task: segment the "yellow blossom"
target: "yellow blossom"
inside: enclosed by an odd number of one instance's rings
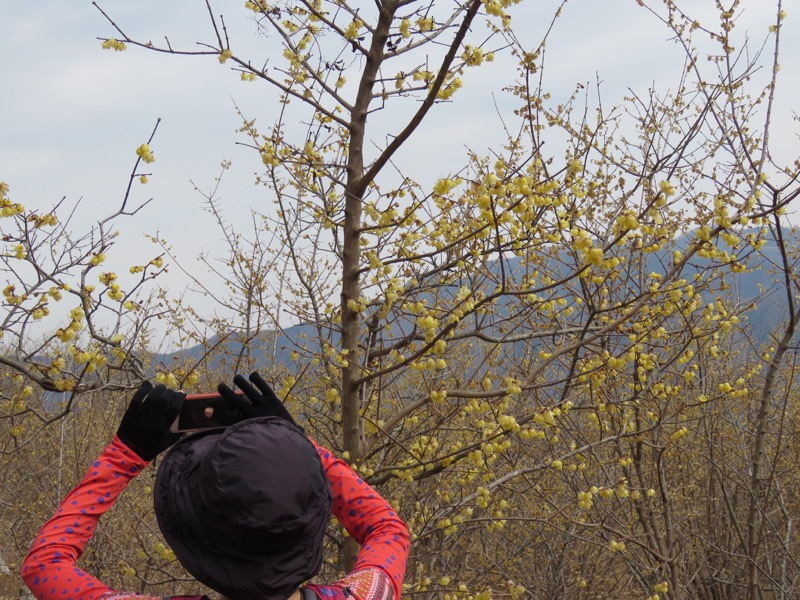
[[[143,143],[138,147],[136,151],[136,155],[140,157],[145,163],[152,163],[155,159],[153,154],[147,143]]]
[[[155,378],[157,382],[167,386],[171,388],[177,388],[178,384],[177,379],[173,373],[158,372]]]
[[[466,43],[464,51],[461,56],[466,65],[473,66],[481,65],[484,59],[483,51],[480,47],[476,47]]]
[[[359,31],[364,22],[358,19],[354,19],[346,29],[343,33],[345,39],[349,40],[353,40],[357,38],[359,34]]]
[[[117,275],[112,272],[103,272],[98,276],[99,281],[105,285],[109,285],[109,284],[117,279]]]
[[[433,27],[434,23],[432,17],[419,17],[416,22],[417,26],[421,32],[425,32],[430,31]]]
[[[463,84],[461,78],[454,78],[450,83],[443,85],[438,94],[438,98],[444,100],[450,99],[457,90],[461,88]]]
[[[624,551],[626,546],[625,547],[625,543],[620,541],[612,540],[609,544],[609,549],[613,551],[620,552]]]
[[[121,301],[124,297],[124,292],[122,292],[118,283],[114,282],[109,286],[108,296],[112,299],[117,301]]]
[[[589,491],[584,492],[578,492],[578,503],[580,507],[586,510],[590,509],[593,504],[593,494]]]
[[[111,49],[115,51],[123,51],[127,48],[125,43],[114,38],[110,38],[102,42],[101,47],[104,49]]]
[[[677,441],[683,437],[688,434],[689,431],[686,427],[682,427],[682,428],[676,431],[670,435],[670,440],[674,442],[675,441]]]
[[[660,183],[660,189],[663,194],[667,197],[671,196],[675,194],[675,189],[670,182],[665,180]]]
[[[447,396],[447,395],[446,391],[433,391],[431,392],[430,393],[430,397],[433,402],[441,402],[445,400]]]
[[[399,30],[401,37],[405,39],[410,37],[410,21],[407,19],[403,19],[399,26]]]

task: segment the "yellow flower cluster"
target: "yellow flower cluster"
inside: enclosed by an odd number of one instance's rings
[[[461,88],[463,84],[461,79],[458,77],[451,77],[447,83],[445,83],[439,91],[437,98],[444,100],[448,100],[454,95],[457,90]]]
[[[461,58],[467,66],[478,66],[482,64],[484,60],[483,50],[479,47],[474,46],[470,44],[466,44],[463,52]]]
[[[104,49],[110,49],[116,51],[124,51],[127,47],[125,43],[114,38],[110,38],[102,42],[101,47]]]
[[[62,342],[67,342],[72,340],[78,332],[80,332],[83,326],[82,322],[85,316],[83,309],[77,306],[70,311],[70,318],[71,320],[70,325],[65,328],[59,328],[54,335]]]
[[[138,147],[136,151],[136,155],[140,157],[145,163],[153,163],[155,160],[154,156],[148,144],[144,143]]]
[[[121,301],[125,296],[124,292],[120,289],[120,285],[116,282],[113,282],[109,287],[108,292],[108,296],[113,300],[117,301]]]
[[[40,304],[35,307],[31,312],[31,317],[35,320],[39,320],[48,315],[49,315],[49,309],[46,302],[40,302]]]
[[[439,391],[430,391],[430,397],[433,402],[443,402],[447,397],[447,392],[443,390]]]
[[[20,305],[23,301],[27,299],[27,294],[19,295],[16,294],[16,286],[12,284],[8,284],[3,290],[3,295],[7,304],[14,305]]]
[[[620,552],[624,551],[626,547],[625,542],[615,540],[609,541],[609,550],[616,552]]]
[[[355,18],[350,24],[343,32],[345,39],[350,40],[355,40],[359,35],[359,33],[364,24],[359,18]]]
[[[225,64],[229,58],[233,57],[232,51],[229,49],[225,49],[220,53],[218,57],[218,62],[219,60],[220,64]]]
[[[98,279],[101,283],[105,285],[109,285],[110,284],[117,279],[117,275],[112,272],[104,272],[99,275]]]
[[[20,214],[24,211],[24,205],[17,203],[12,203],[7,196],[10,188],[6,182],[0,180],[0,217],[9,217]]]
[[[178,388],[178,381],[173,373],[163,372],[158,372],[155,377],[157,383],[159,383],[171,388]]]
[[[410,30],[411,22],[407,19],[402,19],[399,26],[399,30],[401,37],[405,39],[409,38],[411,34]]]
[[[419,17],[416,21],[417,26],[420,32],[424,32],[431,31],[434,26],[434,22],[432,17]]]
[[[433,80],[434,76],[433,72],[423,69],[416,69],[412,75],[412,79],[417,82],[423,82],[429,84]]]
[[[516,433],[520,431],[520,426],[513,415],[505,415],[501,415],[498,419],[498,423],[502,428],[505,431]]]
[[[87,373],[92,373],[99,367],[104,366],[107,362],[106,357],[98,350],[81,350],[74,345],[69,345],[68,351],[77,365],[85,365],[84,370]]]
[[[27,217],[27,221],[33,224],[35,228],[41,228],[47,226],[53,226],[57,224],[58,220],[55,214],[51,213],[48,213],[43,215],[32,214]]]
[[[245,8],[254,12],[265,12],[269,9],[266,3],[261,0],[249,0],[244,3]]]

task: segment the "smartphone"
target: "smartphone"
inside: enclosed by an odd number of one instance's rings
[[[226,425],[218,422],[204,415],[204,410],[221,399],[220,393],[207,393],[205,394],[195,394],[187,395],[184,402],[180,413],[171,426],[170,431],[174,433],[181,433],[202,431],[210,429],[221,428],[225,428]],[[237,391],[237,394],[243,394]]]

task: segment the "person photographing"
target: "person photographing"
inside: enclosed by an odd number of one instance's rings
[[[154,488],[154,508],[161,532],[181,564],[195,579],[230,599],[293,600],[327,599],[399,600],[409,548],[408,529],[389,503],[332,453],[305,435],[267,383],[255,372],[248,380],[238,374],[233,381],[243,394],[238,394],[225,384],[219,386],[220,399],[208,411],[225,427],[183,437],[169,431],[186,397],[181,393],[145,382],[137,389],[114,437],[37,536],[22,566],[22,578],[39,600],[119,600],[144,596],[113,590],[75,565],[99,520],[131,480],[159,454],[169,448],[159,467]],[[323,538],[331,512],[361,546],[353,570],[340,580],[327,584],[309,583],[322,565]]]

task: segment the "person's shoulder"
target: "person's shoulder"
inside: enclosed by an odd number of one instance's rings
[[[96,600],[210,600],[206,595],[188,595],[176,596],[158,597],[146,595],[127,593],[113,591],[102,595]]]
[[[333,583],[328,585],[310,585],[303,588],[303,600],[395,600],[391,581],[389,576],[382,570],[378,568],[368,568],[352,572]],[[307,595],[307,590],[315,595]]]

